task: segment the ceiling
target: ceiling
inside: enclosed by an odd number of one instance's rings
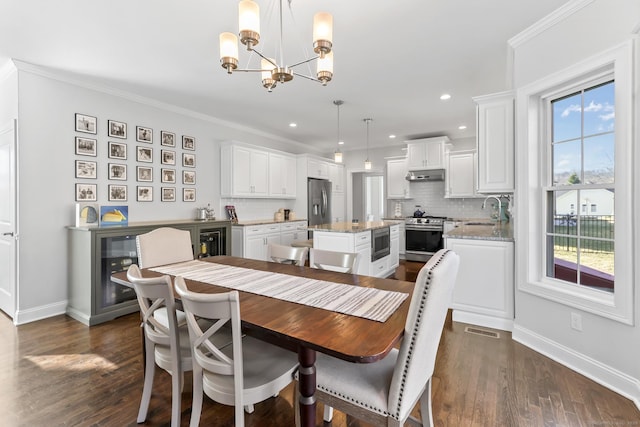
[[[298,77],[269,93],[261,86],[259,73],[235,73],[229,76],[219,65],[218,34],[223,31],[237,32],[237,0],[121,0],[99,1],[73,0],[3,0],[0,5],[0,62],[10,58],[72,74],[74,78],[130,92],[266,132],[286,141],[300,142],[321,151],[333,152],[337,141],[337,112],[332,100],[345,100],[341,110],[341,138],[346,142],[343,151],[365,148],[366,126],[362,119],[371,118],[370,147],[401,144],[403,140],[442,135],[455,139],[475,136],[475,110],[471,97],[507,89],[507,40],[561,6],[569,0],[407,0],[394,2],[362,0],[292,0],[293,20],[284,0],[284,53],[287,64],[300,61],[311,52],[311,25],[314,12],[325,11],[334,15],[334,79],[326,86]],[[272,1],[258,0],[263,14],[260,49],[272,57],[279,34],[270,28],[277,20],[264,17],[274,5]],[[240,68],[248,64],[248,51],[240,48]],[[439,100],[442,93],[452,94],[450,101]],[[298,123],[296,128],[289,127],[290,122]],[[305,73],[305,66],[296,68]]]

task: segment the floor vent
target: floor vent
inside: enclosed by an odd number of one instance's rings
[[[500,337],[499,333],[494,331],[487,330],[474,327],[467,326],[465,329],[465,332],[483,336],[499,339]]]

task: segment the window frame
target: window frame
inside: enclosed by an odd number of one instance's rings
[[[517,134],[518,147],[522,152],[517,155],[517,170],[522,171],[517,184],[518,194],[523,196],[516,198],[516,208],[523,213],[516,224],[516,242],[519,248],[516,265],[518,273],[517,282],[519,290],[630,325],[634,324],[633,309],[634,301],[633,232],[615,234],[615,288],[613,293],[590,288],[547,277],[546,272],[547,191],[556,188],[551,186],[550,114],[549,99],[588,86],[601,79],[615,80],[615,104],[616,120],[615,143],[615,206],[617,230],[634,230],[633,217],[633,114],[633,41],[631,40],[598,55],[532,83],[519,89],[517,97]]]

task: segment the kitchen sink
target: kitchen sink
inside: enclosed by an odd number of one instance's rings
[[[468,222],[463,225],[476,226],[493,226],[496,224],[493,222]]]

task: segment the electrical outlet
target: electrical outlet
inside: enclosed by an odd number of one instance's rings
[[[572,312],[571,315],[571,328],[578,331],[582,331],[582,317],[580,314]]]

